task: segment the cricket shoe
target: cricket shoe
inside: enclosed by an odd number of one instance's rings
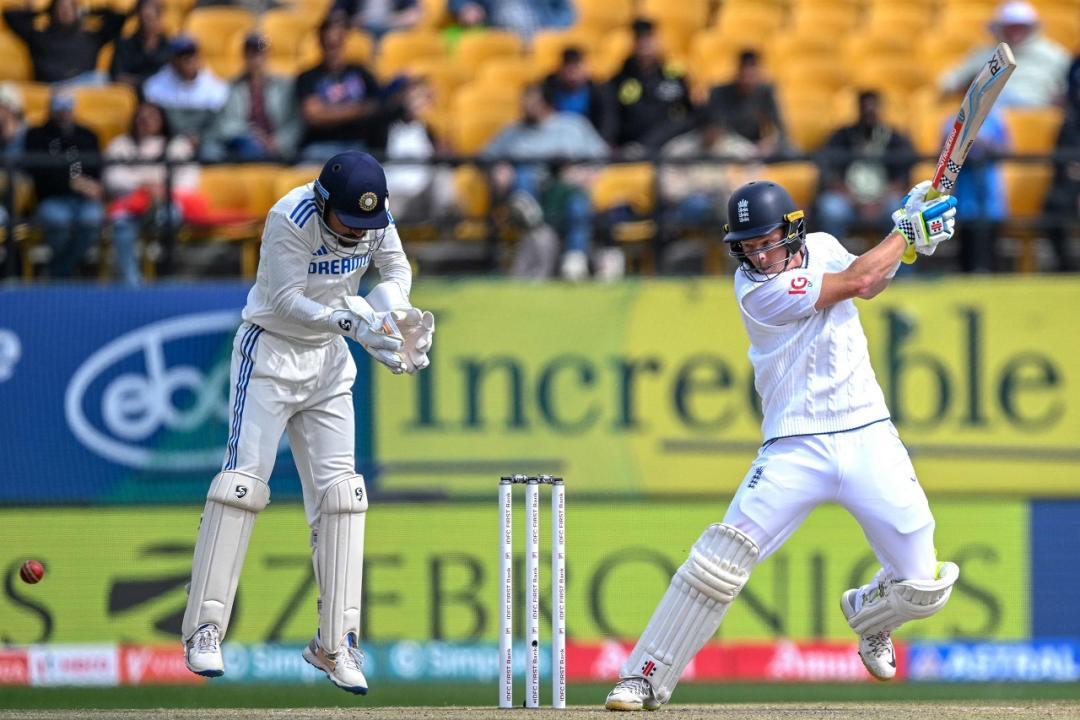
[[[357,646],[355,636],[349,632],[333,654],[327,653],[320,643],[317,635],[311,640],[302,653],[305,660],[314,667],[324,672],[332,683],[344,690],[354,694],[365,695],[368,690],[368,683],[362,671],[363,653]]]
[[[661,703],[657,699],[649,682],[644,677],[631,677],[620,680],[608,695],[605,704],[606,709],[614,711],[626,711],[655,710],[661,707]]]
[[[872,676],[879,680],[885,681],[892,680],[896,673],[896,656],[890,632],[886,630],[877,633],[860,635],[858,653],[865,667]],[[841,601],[841,608],[846,618],[850,619],[855,613],[855,600],[859,589],[850,589],[843,594]]]
[[[223,660],[220,645],[220,634],[218,626],[214,624],[203,624],[185,644],[185,665],[193,673],[206,677],[218,677],[224,674]]]

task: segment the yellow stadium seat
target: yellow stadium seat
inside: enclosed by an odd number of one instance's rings
[[[223,50],[237,33],[246,33],[256,26],[256,16],[247,9],[234,6],[209,6],[193,8],[187,16],[184,25],[184,31],[194,37],[199,44],[200,50],[204,55],[217,54]]]
[[[818,167],[814,162],[803,161],[793,162],[772,163],[765,166],[762,171],[763,179],[777,183],[787,190],[795,202],[796,206],[802,209],[808,208],[812,202],[816,193],[818,184]]]
[[[941,7],[935,27],[942,29],[949,35],[960,37],[964,36],[983,38],[988,34],[988,25],[994,13],[995,3],[979,2],[968,2],[961,0],[946,3]]]
[[[852,68],[867,59],[875,59],[883,57],[899,58],[914,66],[919,64],[916,58],[918,47],[917,42],[918,36],[908,32],[889,32],[881,27],[877,29],[854,35],[844,42],[842,60]]]
[[[705,27],[709,24],[711,9],[709,0],[641,0],[638,7],[640,14],[651,19],[661,25],[675,25],[697,29]]]
[[[604,37],[604,41],[601,48],[590,56],[589,67],[594,80],[602,82],[609,79],[621,70],[626,60],[632,51],[633,39],[629,30],[623,29],[609,32]]]
[[[865,58],[860,62],[852,65],[851,81],[857,88],[894,89],[902,88],[912,92],[933,84],[933,78],[905,56],[886,56]]]
[[[918,111],[914,106],[911,94],[904,92],[898,93],[894,91],[879,91],[883,120],[889,125],[903,132],[911,137],[913,117]],[[851,87],[840,91],[834,97],[833,108],[833,122],[837,128],[852,124],[858,119],[858,92],[863,89]]]
[[[318,178],[322,168],[318,165],[300,165],[296,166],[276,168],[272,174],[272,194],[276,201],[295,188],[312,182]]]
[[[1059,107],[1046,107],[1044,108],[1004,108],[1002,115],[1009,132],[1012,151],[1019,154],[1045,154],[1053,150],[1063,121],[1064,113]]]
[[[493,30],[485,30],[464,34],[458,42],[455,51],[454,60],[462,69],[477,72],[483,67],[484,63],[492,59],[509,57],[518,58],[522,56],[524,49],[524,43],[520,36],[509,31]]]
[[[482,221],[486,219],[491,209],[491,192],[489,183],[483,172],[476,165],[461,165],[454,170],[452,179],[457,204],[466,220]]]
[[[287,68],[293,68],[289,74],[294,74],[299,66],[301,47],[306,40],[314,35],[316,29],[315,18],[290,8],[269,9],[259,17],[258,28],[268,41],[268,64],[273,72],[287,72]]]
[[[795,5],[791,11],[791,28],[798,33],[816,33],[828,36],[835,40],[854,31],[859,21],[858,13],[853,11],[849,8],[829,2],[820,4],[806,3]]]
[[[942,74],[956,66],[978,47],[988,46],[991,40],[990,35],[983,30],[962,30],[955,33],[946,28],[945,35],[939,37],[927,36],[920,38],[917,43],[915,56],[920,67],[936,82]]]
[[[411,63],[418,61],[447,58],[446,42],[441,35],[429,29],[416,29],[412,30],[391,32],[381,38],[375,62],[377,73],[383,80],[389,79],[407,69]]]
[[[518,116],[517,112],[512,113],[500,110],[478,110],[467,115],[454,115],[449,122],[450,143],[454,150],[461,155],[475,155],[484,149],[502,129],[506,127],[516,120]]]
[[[73,88],[74,112],[76,120],[93,130],[97,135],[102,148],[115,137],[129,131],[137,103],[136,95],[129,85],[113,84],[99,87],[89,86],[81,86]]]
[[[762,4],[733,4],[725,1],[716,16],[715,27],[731,36],[743,36],[748,39],[755,39],[759,42],[765,42],[784,27],[787,19],[785,10],[781,6]]]
[[[922,32],[927,25],[929,17],[926,8],[913,3],[897,3],[892,0],[879,0],[870,5],[867,9],[866,17],[863,27],[865,32],[869,35],[903,37],[912,38]]]
[[[23,100],[23,113],[27,123],[30,126],[42,124],[47,119],[49,112],[48,108],[51,90],[47,83],[25,82],[16,83]]]
[[[1039,217],[1043,210],[1045,199],[1053,174],[1053,167],[1048,163],[1007,162],[1001,163],[1009,214],[1006,231],[1007,235],[1019,237],[1021,243],[1017,269],[1021,272],[1029,273],[1036,271],[1035,244],[1034,232],[1028,224]]]
[[[776,69],[775,76],[778,86],[795,91],[827,90],[835,93],[849,84],[848,68],[837,58],[810,57],[785,64]],[[802,112],[810,112],[811,108],[804,108]]]
[[[487,61],[480,68],[478,79],[482,84],[503,84],[511,86],[522,87],[543,80],[537,68],[529,59],[516,57],[504,57]]]
[[[437,30],[444,27],[450,23],[451,18],[449,13],[447,0],[421,0],[421,4],[423,11],[421,18],[418,24],[419,27]]]
[[[1051,39],[1059,43],[1068,50],[1075,53],[1080,50],[1080,7],[1055,5],[1039,8],[1042,31]]]
[[[370,35],[363,31],[353,28],[348,31],[345,39],[344,54],[347,62],[360,65],[372,70],[372,63],[374,52],[374,41]],[[301,72],[317,65],[322,62],[322,51],[317,30],[307,32],[300,42],[298,67]]]
[[[600,170],[590,191],[591,202],[596,211],[601,212],[623,205],[628,205],[637,215],[647,219],[616,223],[611,229],[612,238],[626,249],[633,248],[639,259],[642,272],[651,272],[655,264],[652,245],[656,235],[656,223],[650,218],[656,207],[655,180],[655,167],[650,163],[608,165]]]
[[[575,0],[575,5],[577,12],[577,24],[601,30],[608,30],[629,25],[635,16],[634,0]]]
[[[34,76],[32,61],[28,50],[25,45],[17,36],[6,31],[0,31],[0,80],[9,80],[21,82],[32,81]]]
[[[807,152],[817,150],[828,136],[836,127],[831,111],[831,105],[834,95],[831,90],[819,88],[801,88],[797,86],[783,86],[778,93],[781,115],[789,137],[798,148]]]
[[[221,225],[189,227],[186,232],[192,238],[211,238],[241,243],[241,272],[246,277],[254,277],[258,262],[258,247],[265,214],[280,196],[276,195],[278,175],[278,165],[245,164],[241,165],[209,165],[201,167],[199,175],[199,189],[201,194],[209,200],[210,208],[215,211],[228,211],[237,214],[237,221]]]

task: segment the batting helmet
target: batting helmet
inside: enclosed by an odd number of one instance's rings
[[[739,260],[745,270],[759,273],[758,269],[748,260],[742,248],[743,241],[768,235],[779,228],[785,228],[785,234],[777,245],[762,249],[767,251],[781,244],[787,248],[789,258],[802,248],[806,234],[804,214],[796,205],[788,192],[781,185],[766,181],[754,181],[737,188],[728,201],[728,223],[724,225],[725,236],[724,241],[729,244],[730,253]]]

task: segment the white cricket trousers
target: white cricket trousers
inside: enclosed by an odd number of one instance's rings
[[[316,524],[321,496],[334,482],[355,474],[355,425],[352,390],[356,375],[356,367],[343,337],[337,337],[329,344],[319,347],[303,345],[266,331],[258,325],[243,323],[237,332],[234,342],[231,365],[229,438],[222,469],[244,472],[268,482],[274,466],[283,432],[287,430],[291,449],[301,480],[306,517],[310,527]]]
[[[747,534],[760,547],[759,563],[779,548],[817,505],[833,501],[849,511],[859,523],[889,580],[935,578],[934,519],[907,452],[892,421],[885,420],[850,432],[780,438],[763,446],[727,510],[724,521]]]

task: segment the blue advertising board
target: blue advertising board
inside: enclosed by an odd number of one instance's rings
[[[201,502],[211,478],[221,466],[227,435],[230,352],[249,284],[232,283],[165,284],[139,289],[87,286],[42,286],[17,288],[0,292],[0,436],[4,449],[0,472],[0,503],[60,503]],[[274,498],[299,497],[299,482],[284,439],[273,477]],[[367,364],[358,357],[361,379]],[[363,416],[358,414],[358,428],[364,428]]]

